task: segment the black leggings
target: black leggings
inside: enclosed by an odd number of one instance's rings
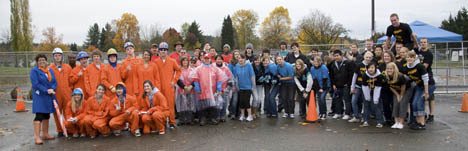
[[[252,91],[250,90],[240,90],[238,93],[239,108],[244,109],[252,107],[250,105],[250,100],[252,93]]]
[[[38,121],[49,120],[50,118],[50,113],[36,113],[36,115],[34,119],[34,121]]]

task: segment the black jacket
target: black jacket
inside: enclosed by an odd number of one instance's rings
[[[338,88],[342,88],[346,86],[351,86],[351,84],[354,72],[354,67],[355,69],[354,63],[348,60],[344,60],[340,63],[335,63],[335,61],[332,61],[332,62],[328,64],[329,73],[331,81],[332,86],[334,85]]]
[[[297,59],[301,59],[307,66],[309,69],[312,66],[309,60],[306,56],[301,53],[299,55],[297,58],[293,55],[295,54],[291,52],[285,57],[284,61],[285,61],[291,64],[295,64],[295,63]]]

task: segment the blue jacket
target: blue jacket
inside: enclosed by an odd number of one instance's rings
[[[317,68],[314,66],[311,67],[310,71],[312,75],[312,77],[314,81],[314,86],[312,86],[316,89],[325,89],[330,88],[330,80],[329,73],[327,67],[323,64],[318,68]]]
[[[52,69],[49,69],[50,75],[51,73],[52,79],[50,83],[47,79],[47,75],[36,66],[32,69],[31,70],[30,74],[30,78],[32,86],[32,97],[33,101],[32,108],[32,113],[54,113],[55,109],[53,103],[53,96],[48,94],[47,91],[49,89],[53,89],[55,90],[57,86],[56,78],[54,77],[54,73]]]

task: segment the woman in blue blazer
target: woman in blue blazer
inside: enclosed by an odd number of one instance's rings
[[[48,131],[50,114],[55,112],[53,104],[53,98],[55,94],[55,90],[57,85],[52,69],[48,69],[47,57],[43,54],[38,54],[35,59],[37,66],[32,69],[30,73],[30,78],[32,86],[32,98],[33,100],[32,111],[35,116],[33,123],[34,127],[34,134],[35,144],[39,145],[43,144],[43,140],[51,140],[55,138],[49,135]],[[40,133],[42,129],[42,138]]]

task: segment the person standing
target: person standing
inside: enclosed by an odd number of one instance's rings
[[[388,88],[391,92],[393,96],[393,110],[392,114],[394,118],[395,124],[390,127],[392,128],[399,129],[403,129],[404,125],[404,120],[406,116],[408,109],[409,99],[411,98],[412,94],[410,93],[406,93],[406,87],[407,81],[403,74],[400,73],[395,63],[391,62],[392,63],[388,63],[384,74],[386,79]]]
[[[327,109],[326,100],[326,96],[329,91],[330,87],[330,78],[329,73],[327,67],[323,64],[321,59],[320,57],[316,57],[315,59],[314,57],[314,63],[313,68],[312,66],[310,70],[313,80],[313,85],[312,87],[315,93],[317,99],[316,99],[319,105],[319,111],[320,117],[322,120],[326,119]],[[334,119],[341,118],[341,114],[335,111],[335,115],[333,117]],[[342,110],[342,104],[340,107]]]
[[[226,82],[223,82],[222,85],[222,94],[223,102],[219,103],[220,104],[219,108],[218,119],[220,122],[225,122],[226,120],[226,114],[227,104],[230,99],[231,99],[233,83],[233,76],[229,68],[225,62],[224,63],[225,60],[222,55],[218,55],[214,58],[216,58],[216,62],[213,65],[220,69],[224,74]]]
[[[143,52],[143,63],[139,66],[138,66],[136,70],[137,74],[138,84],[139,82],[139,87],[138,91],[140,95],[143,91],[144,91],[142,83],[147,80],[150,80],[154,85],[156,87],[160,89],[161,87],[160,75],[159,70],[156,64],[152,62],[151,61],[152,55],[150,51],[148,50],[147,50]]]
[[[170,54],[169,57],[175,60],[178,64],[179,65],[180,65],[179,62],[180,64],[180,59],[181,57],[185,57],[190,58],[190,55],[185,53],[187,51],[182,51],[184,46],[185,45],[181,42],[179,41],[174,44],[175,51]]]
[[[233,58],[233,54],[231,53],[230,52],[231,48],[229,44],[225,44],[223,47],[223,53],[221,55],[223,58],[224,63],[228,64],[232,59]]]
[[[47,66],[47,57],[43,54],[38,54],[35,59],[37,66],[31,69],[30,74],[30,79],[32,87],[32,97],[33,101],[32,108],[32,113],[36,115],[33,121],[34,129],[34,139],[36,145],[42,145],[44,140],[51,140],[56,138],[49,135],[49,124],[50,114],[55,112],[53,101],[55,93],[57,86],[57,82],[52,69]],[[42,130],[42,136],[40,135]]]
[[[68,102],[71,98],[71,90],[69,80],[72,68],[67,64],[63,63],[64,55],[63,57],[63,52],[61,48],[54,48],[53,52],[52,53],[54,59],[53,63],[48,67],[53,70],[54,76],[56,78],[57,84],[56,94],[55,94],[59,109],[60,109],[60,113],[64,113],[65,106],[66,106]],[[63,131],[59,123],[59,118],[56,113],[53,113],[56,125],[56,129],[58,133],[58,137],[62,137],[64,136]]]
[[[349,120],[353,110],[352,110],[350,90],[350,87],[353,75],[354,64],[352,61],[344,59],[341,51],[336,49],[333,53],[334,60],[328,65],[330,80],[332,87],[335,92],[333,97],[332,104],[335,104],[336,114],[343,114],[343,100],[344,102],[345,110],[344,115],[342,119],[345,120]]]
[[[277,66],[275,63],[271,63],[271,61],[269,57],[263,57],[262,62],[262,64],[265,70],[264,75],[259,79],[263,79],[263,84],[265,92],[265,96],[264,101],[265,101],[264,105],[264,109],[267,116],[268,117],[277,118],[278,116],[276,98],[279,92],[279,86],[278,84],[279,80],[277,76],[278,72]]]
[[[193,123],[194,117],[193,115],[195,111],[195,95],[193,89],[192,81],[190,78],[190,74],[193,72],[194,68],[190,67],[190,63],[187,57],[182,57],[180,62],[181,66],[181,75],[177,83],[176,91],[176,104],[175,104],[180,125],[192,125]]]
[[[193,79],[195,92],[198,94],[197,110],[199,113],[200,122],[200,126],[204,126],[208,119],[209,124],[214,125],[218,124],[217,117],[217,108],[216,110],[217,104],[216,99],[217,95],[221,95],[222,89],[222,83],[225,82],[224,76],[222,71],[216,67],[211,64],[211,58],[207,53],[203,57],[203,64],[196,68],[190,78]]]
[[[134,51],[135,51],[135,47],[132,42],[127,42],[124,44],[124,48],[126,52],[127,56],[127,58],[123,60],[121,64],[122,68],[121,73],[122,79],[124,82],[126,86],[128,92],[127,93],[135,96],[139,96],[138,93],[138,89],[140,84],[138,82],[138,78],[137,67],[141,65],[144,61],[140,58],[137,58]]]
[[[412,49],[419,46],[418,45],[417,40],[415,35],[412,30],[409,24],[403,23],[399,21],[399,16],[395,13],[394,13],[390,15],[391,26],[390,24],[387,28],[386,34],[387,38],[385,44],[386,42],[386,46],[390,46],[391,38],[393,35],[397,41],[395,42],[402,43],[404,47],[406,47],[411,50]]]
[[[284,58],[289,54],[289,50],[287,50],[287,43],[283,41],[281,42],[280,43],[280,49],[278,53],[278,55]]]
[[[101,51],[97,50],[94,50],[91,54],[92,59],[92,63],[87,67],[87,75],[86,73],[84,78],[85,84],[85,88],[88,96],[94,96],[94,94],[96,91],[97,85],[101,84],[101,73],[103,66],[101,60],[102,54],[101,56]]]
[[[252,99],[252,115],[254,119],[260,116],[260,112],[261,112],[260,108],[262,105],[262,104],[265,94],[264,95],[263,79],[260,79],[262,75],[264,75],[265,70],[262,64],[262,58],[260,57],[255,56],[254,62],[251,64],[254,70],[255,76],[255,82],[256,80],[255,88],[252,89],[255,91],[256,91],[253,96]]]
[[[81,51],[80,51],[77,56],[76,59],[81,63],[74,68],[73,68],[72,72],[71,72],[69,80],[70,80],[70,83],[73,87],[73,89],[79,88],[82,89],[84,94],[87,94],[85,87],[85,82],[84,78],[87,73],[86,70],[88,66],[88,60],[89,56],[87,52]],[[84,95],[86,101],[86,98],[87,100],[89,96]]]
[[[364,96],[363,95],[362,86],[363,80],[363,76],[366,72],[367,65],[371,63],[373,58],[373,54],[370,52],[366,52],[364,55],[364,60],[361,62],[356,64],[352,80],[351,89],[351,94],[353,94],[352,98],[352,102],[353,114],[354,117],[350,120],[347,122],[359,122],[361,117],[362,108]]]
[[[239,106],[240,110],[240,115],[239,120],[242,121],[246,120],[252,122],[253,118],[251,110],[250,98],[255,91],[253,90],[256,86],[254,69],[253,68],[251,64],[246,62],[246,56],[242,54],[239,58],[239,62],[235,67],[235,71],[234,77],[237,79],[238,83],[239,92],[238,93]],[[247,111],[247,119],[245,116],[245,111]],[[256,95],[255,93],[254,96]]]
[[[364,121],[362,125],[364,127],[370,126],[368,125],[369,118],[373,111],[375,111],[376,119],[377,119],[377,123],[376,127],[378,128],[382,128],[383,126],[382,106],[382,102],[380,97],[382,86],[384,82],[384,78],[380,71],[377,68],[377,64],[374,62],[372,62],[366,66],[366,73],[362,75],[363,80],[362,85],[362,90],[365,98],[364,105],[364,115],[363,119]]]
[[[121,72],[120,71],[122,70],[121,66],[117,61],[118,57],[118,53],[117,52],[114,48],[110,48],[107,52],[108,60],[109,64],[107,64],[103,65],[101,76],[101,81],[106,87],[107,88],[106,95],[108,98],[112,99],[116,97],[116,84],[122,82]]]
[[[169,57],[168,57],[167,53],[168,49],[169,48],[167,43],[165,42],[161,42],[159,46],[160,55],[160,59],[156,60],[156,64],[159,70],[160,75],[159,75],[161,83],[161,91],[164,96],[165,96],[167,103],[166,103],[168,107],[169,111],[169,124],[170,124],[169,128],[174,129],[176,125],[175,112],[175,85],[177,82],[181,74],[181,70],[177,62],[173,59]]]
[[[296,90],[294,82],[294,70],[293,65],[287,62],[285,62],[281,56],[277,56],[276,59],[278,70],[278,74],[277,76],[281,85],[280,90],[280,101],[283,104],[285,111],[283,118],[294,118],[294,110],[295,106],[294,97],[294,93]]]
[[[301,59],[309,69],[312,65],[311,64],[305,55],[301,53],[301,51],[298,43],[294,43],[291,45],[292,51],[292,53],[290,53],[285,57],[284,61],[288,62],[289,63],[294,65],[297,59]]]
[[[414,49],[416,53],[418,53],[420,61],[423,64],[427,71],[429,76],[429,83],[428,81],[429,87],[429,97],[426,101],[428,106],[429,112],[428,119],[427,117],[427,122],[430,123],[434,121],[434,117],[435,101],[434,92],[436,88],[435,82],[432,69],[433,59],[434,61],[434,56],[432,52],[430,51],[429,46],[428,39],[423,37],[420,40],[421,47],[419,49],[417,48]]]

